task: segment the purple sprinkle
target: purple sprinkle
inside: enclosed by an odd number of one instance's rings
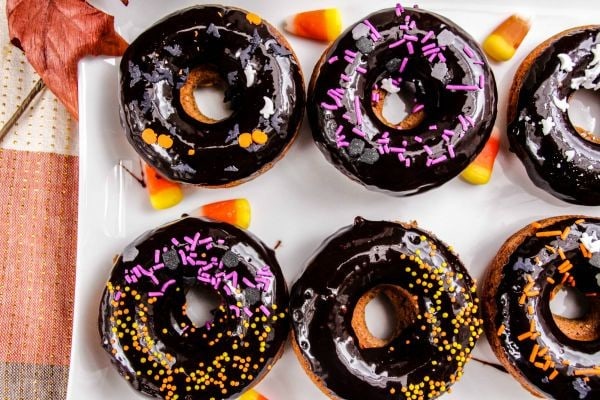
[[[337,89],[333,89],[342,96],[344,95],[345,91],[345,89],[341,88],[335,88]]]
[[[432,155],[433,153],[433,152],[429,146],[425,145],[424,144],[423,149],[428,153],[426,154]]]
[[[321,105],[321,107],[327,110],[332,111],[336,110],[340,107],[336,107],[338,106],[327,104],[329,103],[322,102]]]
[[[179,250],[179,254],[182,261],[183,265],[187,265],[188,264],[186,258],[187,258],[183,250]]]
[[[137,278],[141,278],[142,276],[142,275],[139,269],[140,267],[139,265],[135,267],[132,270],[132,271],[135,275]]]
[[[243,310],[245,314],[249,317],[250,317],[254,314],[247,308],[249,307],[244,307]]]
[[[406,67],[408,60],[408,58],[407,57],[403,58],[403,59],[399,68],[399,72],[402,73]]]
[[[444,55],[440,52],[436,54],[437,56],[440,61],[440,62],[445,63],[446,61],[446,59]]]
[[[342,107],[342,103],[336,92],[330,89],[327,93],[329,97],[331,97],[333,100],[335,104],[336,102],[337,107]]]
[[[344,56],[345,61],[346,61],[350,64],[352,64],[355,60],[355,59],[348,56]]]
[[[414,47],[412,43],[413,42],[408,42],[407,44],[407,48],[410,55],[414,54]]]
[[[206,273],[202,273],[197,276],[197,280],[208,283],[212,282],[211,281],[210,275]]]
[[[405,23],[407,23],[407,25],[410,21],[410,15],[406,15],[405,18]]]
[[[434,34],[434,32],[430,30],[426,35],[422,38],[421,43],[426,43]]]
[[[211,324],[208,320],[205,325],[205,327],[209,332],[211,329]]]
[[[164,293],[167,289],[170,286],[176,283],[177,282],[173,279],[172,279],[168,281],[161,287],[161,291]]]
[[[376,42],[381,38],[377,36],[373,33],[372,32],[370,36],[373,42]]]
[[[238,317],[240,316],[240,310],[237,306],[233,305],[231,305],[230,304],[229,309],[234,311],[237,318]]]
[[[178,240],[176,238],[172,238],[171,241],[174,245],[178,245],[180,244]]]
[[[468,130],[468,125],[466,120],[463,115],[458,115],[458,118],[460,123],[463,130],[466,131]]]
[[[471,59],[474,57],[474,54],[471,48],[467,45],[465,45],[463,49],[464,53]]]
[[[125,279],[128,284],[131,284],[132,282],[132,281],[129,275],[125,275]]]
[[[443,133],[450,136],[454,136],[454,131],[446,129],[444,129]]]
[[[389,147],[390,152],[393,153],[402,153],[406,151],[406,149],[405,148],[395,147]]]
[[[349,142],[343,141],[339,142],[336,142],[338,148],[348,147],[349,146]]]
[[[399,28],[406,31],[407,29],[408,31],[409,27],[407,24],[402,24],[404,25],[400,25]]]
[[[158,297],[163,296],[163,293],[161,292],[148,292],[148,295],[151,297]]]
[[[335,133],[335,136],[338,137],[343,130],[343,125],[339,125]]]
[[[155,250],[155,255],[154,260],[156,264],[158,264],[160,260],[160,252],[159,250]]]
[[[415,21],[411,21],[410,23],[410,27],[411,29],[415,29],[416,27],[416,23]],[[415,8],[417,8],[416,6]]]
[[[119,301],[119,298],[120,300],[122,294],[121,291],[117,291],[115,294],[114,299],[115,301]]]
[[[380,96],[378,92],[373,92],[371,97],[372,101],[376,103],[379,102],[380,98]]]
[[[388,138],[390,134],[389,135],[389,131],[388,133],[387,131],[383,133],[382,138]]]
[[[450,156],[450,158],[454,158],[455,156],[454,147],[452,145],[448,145],[448,152]]]
[[[344,74],[341,74],[341,79],[347,82],[351,81],[351,79],[348,75]]]
[[[485,65],[485,63],[483,61],[479,60],[475,61],[474,60],[473,64],[480,65]]]
[[[367,25],[370,29],[373,35],[375,35],[376,38],[381,38],[381,36],[379,32],[377,30],[371,23],[369,20],[364,20],[365,25]]]
[[[443,155],[433,160],[431,164],[434,165],[438,164],[439,163],[443,162],[447,160],[447,156],[445,155]]]
[[[191,256],[187,256],[186,258],[188,263],[191,265],[195,265],[195,261]]]
[[[423,141],[421,137],[419,136],[415,136],[414,139],[417,143],[422,143]]]
[[[479,88],[482,89],[483,89],[485,83],[485,79],[484,75],[480,75],[479,78]]]
[[[351,116],[347,113],[345,113],[342,117],[348,121],[351,121]]]
[[[346,52],[344,53],[350,57],[355,58],[357,54],[357,53],[347,49],[344,51]]]
[[[268,309],[263,305],[262,305],[259,307],[260,309],[267,317],[270,316],[270,313]]]
[[[363,67],[361,66],[357,66],[356,69],[356,71],[362,74],[364,74],[368,71]]]
[[[424,108],[424,105],[420,104],[417,105],[416,104],[412,111],[412,113],[416,113],[420,111]]]
[[[257,286],[245,277],[241,279],[243,280],[242,281],[247,287],[254,288]]]
[[[475,126],[474,120],[469,116],[467,115],[466,114],[465,118],[469,124],[473,127]]]
[[[405,11],[404,10],[401,4],[399,2],[396,6],[396,14],[398,17],[402,15],[401,14]]]
[[[443,140],[447,142],[450,140],[450,137],[444,134],[443,133],[442,138]]]
[[[430,55],[428,59],[428,60],[430,63],[434,61],[434,59],[438,56],[436,55],[440,53],[434,53]]]
[[[331,57],[328,61],[329,64],[332,64],[339,60],[339,57],[338,56],[335,56]]]
[[[407,158],[405,161],[405,165],[406,167],[410,167],[411,166],[411,162],[410,158]]]
[[[389,45],[388,47],[391,49],[398,47],[405,43],[406,41],[405,39],[401,39]]]
[[[352,130],[354,133],[361,137],[366,137],[366,134],[362,131],[356,127],[355,126]]]
[[[222,239],[218,239],[217,242],[218,245],[223,245],[225,242],[226,241]]]
[[[389,144],[390,140],[385,138],[380,138],[382,139],[378,139],[377,142],[379,144]]]
[[[356,116],[357,124],[358,125],[362,125],[363,120],[362,119],[362,114],[360,104],[360,98],[357,96],[355,96],[354,99],[354,107]]]
[[[441,51],[442,50],[438,47],[434,47],[436,48],[433,48],[423,52],[423,54],[424,56],[428,56],[433,55]]]
[[[426,51],[433,48],[436,48],[436,44],[435,43],[431,43],[427,45],[426,45],[421,48],[422,51]]]
[[[405,160],[404,154],[403,153],[399,153],[398,156],[398,158],[400,162],[404,162]]]
[[[426,167],[430,167],[432,164],[432,159],[428,158],[426,162]]]
[[[238,285],[238,281],[237,283],[238,277],[237,272],[235,271],[227,275],[225,275],[224,279],[226,279],[230,281],[233,287],[237,287]]]
[[[430,125],[428,129],[431,130],[437,130],[438,126],[437,128],[437,125],[433,124],[434,125]]]
[[[198,245],[203,245],[209,243],[213,241],[212,237],[207,237],[209,238],[206,238],[202,240],[198,241]]]
[[[226,285],[222,288],[224,288],[224,290],[228,296],[231,296],[232,294],[232,292],[230,288],[228,288],[230,287]]]
[[[417,36],[405,34],[403,37],[405,39],[411,41],[418,41],[418,37]]]
[[[448,85],[447,84],[446,89],[451,90],[456,90],[471,91],[475,91],[479,89],[478,86],[472,85]]]
[[[383,155],[385,154],[385,150],[383,146],[379,145],[381,146],[378,146],[377,151],[378,149],[379,154]]]

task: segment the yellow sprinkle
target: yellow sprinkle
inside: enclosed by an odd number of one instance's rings
[[[555,283],[555,280],[553,278],[549,277],[546,278],[546,279],[548,283],[553,284]]]
[[[258,25],[262,22],[262,18],[256,14],[252,13],[248,13],[246,16],[247,21],[254,25]]]
[[[242,133],[238,138],[238,142],[241,148],[248,148],[252,143],[253,142],[252,135],[249,133]]]
[[[562,231],[561,238],[562,240],[566,240],[567,237],[570,232],[570,227],[566,227],[563,232]]]
[[[268,141],[268,137],[266,133],[263,131],[259,130],[255,130],[252,134],[252,139],[255,143],[260,144],[264,144]]]
[[[188,155],[190,155],[190,156],[195,154],[195,150],[193,149],[189,149],[188,151]]]
[[[560,236],[562,233],[563,232],[559,230],[556,230],[552,231],[546,231],[538,232],[536,233],[536,237],[543,237]]]
[[[144,142],[148,144],[155,144],[157,140],[157,136],[153,129],[149,128],[145,128],[141,135],[141,136]]]
[[[160,136],[159,134],[157,141],[158,145],[166,149],[168,149],[172,147],[173,143],[173,139],[169,135],[161,134]]]
[[[547,245],[545,245],[545,248],[549,251],[554,254],[556,253],[556,249],[554,247]]]
[[[505,329],[505,325],[504,324],[500,325],[500,326],[497,331],[497,336],[501,336],[504,333]]]

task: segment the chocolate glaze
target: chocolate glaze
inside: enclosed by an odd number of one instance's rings
[[[128,246],[117,260],[103,294],[100,306],[99,327],[103,347],[110,355],[112,363],[136,390],[156,398],[172,399],[175,394],[184,400],[226,399],[235,398],[248,387],[262,379],[277,359],[289,332],[289,325],[287,313],[288,294],[286,285],[273,251],[252,235],[228,224],[187,217],[144,234]],[[213,321],[198,327],[186,316],[186,292],[195,287],[218,293],[223,302],[213,313]],[[171,378],[170,387],[165,387],[165,380]],[[215,378],[210,384],[205,378]]]
[[[482,149],[495,123],[497,95],[494,77],[477,42],[461,28],[446,18],[425,10],[406,8],[400,17],[393,8],[376,12],[366,17],[383,38],[376,41],[363,30],[363,21],[353,25],[327,49],[322,62],[314,71],[307,108],[314,139],[325,157],[344,174],[369,188],[400,196],[422,192],[443,184],[461,172]],[[399,86],[403,93],[414,92],[416,103],[422,105],[426,116],[423,122],[411,129],[399,129],[388,126],[374,114],[371,91],[376,84],[380,87],[384,78],[403,78]],[[327,91],[341,87],[340,107],[334,110],[323,108],[323,103],[336,105]],[[482,87],[472,91],[446,89],[446,85],[473,85]],[[389,132],[388,148],[403,149],[401,155],[393,150],[388,153],[381,144],[385,132]],[[422,54],[431,44],[442,49],[439,56]],[[357,120],[354,97],[358,96],[362,116],[362,125]],[[412,39],[392,48],[388,48],[404,36]],[[347,58],[346,50],[358,53],[351,64]],[[352,131],[356,126],[364,133],[364,138]],[[401,73],[402,61],[406,56],[409,60]],[[344,137],[341,141],[336,133],[341,127]],[[471,119],[472,123],[459,120],[459,115]],[[443,135],[445,130],[450,132],[446,140]],[[339,143],[344,141],[346,147],[339,147]],[[365,35],[355,40],[361,32]],[[361,74],[360,67],[367,71]],[[410,159],[408,168],[405,159]],[[412,56],[408,44],[412,47]]]
[[[293,140],[303,117],[305,98],[302,73],[297,59],[277,30],[265,21],[255,24],[249,21],[247,12],[238,8],[216,6],[196,6],[171,14],[140,35],[127,49],[120,64],[121,100],[122,121],[129,141],[142,158],[170,180],[207,186],[220,186],[252,179],[282,155]],[[233,115],[214,124],[200,122],[187,115],[180,104],[179,93],[191,70],[208,64],[217,70],[228,87],[225,98],[232,103]],[[269,138],[265,145],[252,144],[249,148],[239,147],[237,137],[243,133],[251,133],[255,130],[263,130]],[[140,135],[148,127],[158,134],[167,134],[173,139],[172,147],[165,149],[156,144],[147,144]],[[265,104],[264,96],[272,100],[275,113],[265,118],[260,112]],[[254,82],[250,87],[245,71],[250,64],[255,72]]]
[[[508,135],[510,142],[510,148],[521,160],[525,166],[529,176],[538,187],[567,202],[586,205],[600,205],[600,145],[587,140],[577,133],[569,119],[567,110],[563,111],[555,103],[554,98],[564,102],[576,91],[571,86],[573,79],[584,76],[595,57],[591,50],[600,51],[600,26],[572,29],[564,35],[555,38],[544,44],[544,48],[533,50],[539,53],[529,67],[518,86],[513,88],[518,97],[509,113]],[[558,54],[566,54],[574,64],[572,71],[562,69]],[[555,125],[545,135],[541,121],[548,119]]]
[[[397,396],[410,395],[410,387],[424,382],[423,397],[439,395],[461,376],[463,367],[481,331],[481,321],[478,315],[478,301],[473,282],[459,259],[445,244],[418,228],[391,222],[372,222],[357,217],[354,225],[342,229],[325,241],[321,247],[312,257],[302,275],[294,285],[291,293],[290,310],[292,314],[294,339],[306,365],[328,395],[345,399],[389,399],[394,392]],[[379,285],[396,285],[417,297],[419,312],[417,319],[384,347],[365,349],[358,347],[358,339],[351,325],[352,316],[357,302],[363,295]],[[451,355],[451,348],[455,343],[462,347]],[[458,314],[461,322],[451,322]]]
[[[557,252],[550,251],[546,246],[562,249],[566,257],[575,266],[567,272],[574,278],[577,289],[587,296],[600,296],[600,269],[592,264],[598,264],[598,252],[591,259],[584,257],[580,249],[582,234],[600,236],[600,218],[586,218],[584,223],[575,223],[579,217],[572,217],[544,227],[539,231],[552,231],[557,230],[563,232],[565,228],[570,227],[569,235],[563,240],[560,236],[544,237],[528,236],[510,256],[507,263],[502,268],[501,280],[493,299],[493,310],[486,309],[486,318],[494,321],[496,327],[504,326],[504,332],[498,336],[504,353],[511,365],[517,369],[545,397],[559,399],[597,399],[600,395],[600,376],[585,374],[577,377],[574,371],[600,367],[600,340],[588,341],[578,341],[569,338],[560,330],[553,318],[549,303],[551,294],[561,283],[563,276],[557,269],[564,261]],[[529,358],[536,343],[540,349],[547,348],[547,354],[555,366],[544,370],[530,362]],[[528,297],[524,304],[520,304],[520,299],[529,281],[527,275],[536,283],[528,290],[535,292],[539,290],[540,295]],[[540,336],[533,340],[529,338],[519,340],[518,337],[524,333],[530,331],[532,320]],[[551,381],[549,377],[555,368],[558,373]],[[538,356],[535,361],[545,363],[546,359]],[[534,312],[531,316],[528,311],[529,306],[533,307]],[[547,278],[553,279],[556,283],[548,283]],[[563,364],[564,359],[570,363],[569,367]]]

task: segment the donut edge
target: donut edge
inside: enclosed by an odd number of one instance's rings
[[[514,251],[526,240],[537,232],[538,230],[559,222],[575,218],[588,218],[587,216],[579,215],[564,215],[562,216],[550,217],[532,222],[511,235],[502,245],[490,263],[484,275],[480,298],[482,303],[483,324],[485,335],[492,350],[497,358],[510,375],[525,389],[535,396],[541,398],[546,397],[535,385],[531,384],[525,375],[511,363],[505,351],[497,334],[499,328],[494,321],[498,310],[495,304],[495,299],[500,283],[502,276],[502,271]],[[534,227],[535,222],[541,225],[538,228]]]

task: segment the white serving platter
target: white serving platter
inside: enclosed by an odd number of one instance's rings
[[[295,280],[309,256],[325,238],[341,227],[350,224],[357,215],[376,220],[414,221],[454,247],[473,276],[479,279],[501,244],[508,236],[532,220],[555,215],[579,213],[597,216],[598,208],[569,205],[556,199],[535,187],[529,180],[520,162],[509,151],[504,137],[492,180],[487,186],[472,186],[457,178],[440,188],[414,197],[396,198],[368,191],[345,177],[328,164],[312,142],[308,124],[304,124],[299,138],[285,157],[271,171],[248,183],[234,188],[214,190],[186,188],[184,201],[174,208],[159,212],[151,209],[145,191],[120,165],[138,170],[138,158],[126,141],[119,122],[118,105],[117,58],[82,60],[79,71],[80,135],[80,174],[77,268],[71,365],[67,399],[75,400],[143,399],[118,375],[101,346],[97,326],[99,299],[112,265],[111,259],[132,240],[145,231],[173,219],[206,203],[236,197],[247,197],[252,205],[252,231],[271,247],[281,240],[277,256],[289,285]],[[504,134],[506,101],[512,77],[521,59],[542,40],[566,28],[600,22],[600,6],[585,0],[530,2],[512,0],[493,3],[478,1],[423,1],[420,6],[440,13],[454,20],[480,41],[504,18],[517,11],[533,16],[533,27],[514,59],[506,64],[493,64],[500,96],[498,126]],[[532,398],[511,376],[473,360],[468,364],[463,378],[444,399],[525,399]],[[346,26],[376,10],[395,5],[387,1],[329,1],[305,0],[301,2],[236,0],[226,2],[250,10],[279,26],[288,15],[305,10],[336,6],[341,9]],[[288,345],[283,357],[256,389],[271,400],[326,399],[305,374]],[[132,0],[127,8],[117,0],[93,0],[94,4],[115,15],[118,31],[130,41],[159,18],[173,11],[199,2],[191,1]],[[307,80],[325,45],[287,35],[301,61]],[[497,362],[483,337],[473,355],[488,362]]]

